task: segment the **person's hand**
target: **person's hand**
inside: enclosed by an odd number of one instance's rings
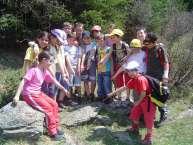
[[[80,67],[78,67],[77,72],[76,72],[79,77],[81,73]]]
[[[69,91],[64,88],[62,88],[63,93],[64,92],[67,97],[70,97],[70,95]]]
[[[167,84],[169,79],[167,78],[162,78],[162,82]]]
[[[63,80],[67,82],[68,84],[69,80],[67,79],[70,78],[65,75],[62,75]]]
[[[16,107],[19,100],[17,100],[14,96],[11,106]]]
[[[111,80],[115,80],[116,76],[114,74],[111,78]]]
[[[139,103],[141,102],[137,101],[132,104],[135,106],[139,105]]]
[[[80,69],[81,71],[81,72],[85,70],[85,68],[82,64]]]

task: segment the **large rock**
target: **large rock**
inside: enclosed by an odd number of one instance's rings
[[[100,125],[105,125],[103,126],[107,125],[111,125],[113,122],[111,118],[107,116],[97,115],[95,120],[94,123]]]
[[[23,101],[19,101],[16,107],[12,107],[10,103],[0,109],[0,135],[4,137],[16,138],[17,137],[30,137],[30,138],[34,137],[35,138],[40,136],[43,132],[43,128],[44,114],[38,111],[33,109]]]
[[[97,116],[100,109],[100,107],[92,106],[84,106],[86,107],[79,108],[76,110],[71,112],[67,112],[63,114],[61,114],[62,116],[61,123],[68,127],[70,127],[80,125],[89,121],[93,119]]]

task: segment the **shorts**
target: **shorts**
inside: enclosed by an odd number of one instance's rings
[[[47,96],[51,97],[55,97],[56,95],[55,91],[56,85],[52,83],[43,82],[41,89],[41,91],[45,93]]]
[[[91,65],[91,67],[87,70],[83,70],[85,71],[81,72],[81,80],[85,82],[88,81],[94,81],[95,83],[96,79],[96,65],[94,61]]]
[[[76,86],[74,87],[78,86],[81,86],[81,80],[80,76],[76,75],[70,75],[69,82],[69,87],[71,87]]]
[[[148,97],[145,97],[139,105],[133,107],[131,111],[131,113],[129,117],[130,120],[135,121],[139,121],[139,120],[142,114],[144,117],[144,119],[146,128],[152,129],[154,125],[155,114],[156,112],[156,105],[151,102]],[[150,103],[149,110],[148,109],[148,102]]]

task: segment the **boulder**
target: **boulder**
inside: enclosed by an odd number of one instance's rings
[[[0,109],[0,135],[3,137],[13,138],[22,137],[28,137],[32,138],[32,137],[36,138],[40,136],[43,132],[43,126],[44,118],[44,114],[32,108],[27,104],[23,101],[19,101],[16,107],[12,107],[11,103],[7,104],[7,105]]]
[[[113,122],[111,118],[107,116],[97,115],[95,121],[94,122],[95,124],[104,125],[111,125]]]
[[[106,134],[110,134],[111,133],[109,129],[104,126],[96,126],[93,131],[92,134],[93,132],[93,136],[98,136],[96,137],[105,136]]]
[[[60,114],[62,115],[61,121],[61,125],[62,124],[68,127],[77,126],[82,124],[88,122],[93,119],[97,116],[100,109],[98,108],[100,107],[92,106],[85,106],[81,108],[78,108],[77,110],[70,112],[65,112],[64,114]]]

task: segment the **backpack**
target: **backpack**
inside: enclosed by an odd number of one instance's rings
[[[167,85],[161,82],[158,79],[148,76],[149,75],[145,75],[146,80],[147,79],[151,89],[150,99],[156,106],[163,107],[166,102],[169,98],[170,97],[170,93],[169,89]],[[148,107],[149,109],[149,106]]]
[[[117,58],[118,60],[116,52],[116,44],[113,44],[112,48],[113,52],[112,50],[112,56],[113,62],[115,65],[118,61]],[[124,58],[122,58],[120,62],[122,62],[122,59],[123,61],[126,56],[127,56],[127,46],[128,44],[127,43],[123,41],[122,46],[121,47],[125,56]]]
[[[165,58],[164,57],[164,51],[165,47],[163,43],[158,43],[156,47],[157,52],[157,56],[162,67],[164,67]],[[169,68],[171,68],[171,65],[169,55],[168,58]],[[146,49],[146,54],[148,57],[148,49]],[[148,63],[147,56],[146,58],[146,65]]]

